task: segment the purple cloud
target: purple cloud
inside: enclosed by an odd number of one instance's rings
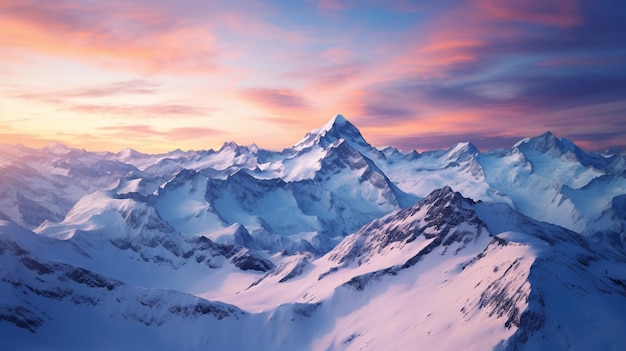
[[[294,91],[289,89],[258,88],[250,88],[242,91],[244,97],[251,100],[256,103],[272,108],[301,109],[309,108],[309,104],[306,99]]]

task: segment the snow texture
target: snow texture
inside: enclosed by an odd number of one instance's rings
[[[127,149],[114,153],[93,153],[56,143],[39,150],[17,145],[3,145],[0,151],[0,328],[4,347],[11,350],[124,349],[340,350],[419,349],[456,350],[621,349],[626,342],[626,192],[626,160],[622,154],[594,154],[550,133],[518,142],[510,148],[482,152],[466,141],[445,150],[418,152],[371,146],[352,123],[339,114],[322,127],[312,131],[293,146],[278,152],[227,142],[218,151],[175,151],[154,156]]]

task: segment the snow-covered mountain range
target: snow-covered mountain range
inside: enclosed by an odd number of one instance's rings
[[[353,124],[339,114],[322,127],[308,133],[300,142],[279,152],[227,142],[217,151],[180,151],[152,156],[128,149],[115,153],[95,153],[54,144],[39,150],[17,145],[2,145],[0,153],[0,333],[8,349],[262,349],[271,350],[416,349],[619,349],[626,343],[626,217],[626,160],[623,155],[594,154],[548,132],[506,148],[482,152],[466,141],[449,149],[422,152],[372,147]]]

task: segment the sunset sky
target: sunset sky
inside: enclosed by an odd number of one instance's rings
[[[228,1],[182,0],[93,1],[65,0],[0,0],[0,142],[41,148],[55,140],[80,149],[117,151],[127,146],[145,152],[218,148],[226,140],[278,150],[296,143],[309,130],[319,127],[339,112],[359,127],[368,141],[377,146],[392,145],[405,150],[446,148],[459,141],[471,141],[482,150],[510,146],[522,137],[535,136],[549,130],[591,150],[626,144],[626,1],[538,0],[392,1],[380,0]]]

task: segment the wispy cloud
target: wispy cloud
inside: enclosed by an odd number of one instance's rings
[[[158,130],[149,125],[123,125],[119,126],[110,126],[100,127],[99,129],[105,132],[113,133],[127,137],[137,138],[150,137],[157,137],[164,139],[176,141],[188,139],[192,139],[207,138],[217,136],[225,136],[228,134],[218,129],[203,127],[180,127],[163,130]]]
[[[121,104],[75,104],[67,106],[67,109],[76,112],[83,114],[116,115],[132,118],[153,118],[179,116],[207,116],[211,110],[205,108],[196,106],[177,104],[157,104],[143,105]]]
[[[136,79],[134,80],[122,81],[99,85],[74,88],[74,89],[50,91],[49,92],[41,91],[32,92],[32,91],[25,92],[25,88],[20,89],[13,92],[12,96],[18,98],[28,100],[35,100],[53,102],[59,102],[74,98],[96,98],[131,95],[149,95],[157,93],[160,89],[160,85],[158,84],[143,80]]]
[[[305,82],[311,90],[317,91],[318,94],[325,91],[340,88],[348,84],[355,83],[362,74],[367,70],[368,66],[366,63],[357,61],[339,64],[312,66],[288,72],[282,75],[286,78],[298,80]]]
[[[291,110],[306,109],[310,107],[309,102],[302,96],[293,90],[284,88],[248,88],[250,89],[245,89],[241,92],[243,97],[253,102],[273,110]]]
[[[186,104],[157,102],[149,104],[128,104],[107,102],[113,98],[122,97],[126,98],[133,95],[146,96],[152,96],[161,92],[161,85],[151,82],[139,79],[91,86],[86,86],[63,90],[27,92],[25,88],[19,88],[10,93],[11,97],[34,102],[41,102],[54,105],[63,110],[76,112],[81,114],[96,115],[122,116],[132,118],[148,118],[176,116],[207,116],[214,110],[210,108]],[[98,99],[107,99],[104,102]]]
[[[100,65],[130,69],[147,73],[164,72],[205,72],[217,69],[214,58],[217,54],[213,36],[206,27],[196,23],[186,23],[183,19],[171,16],[157,6],[149,6],[136,3],[82,3],[65,0],[47,2],[29,1],[16,1],[3,2],[0,6],[0,17],[4,25],[0,28],[0,42],[7,48],[14,49],[18,48],[62,56],[88,59]]]

